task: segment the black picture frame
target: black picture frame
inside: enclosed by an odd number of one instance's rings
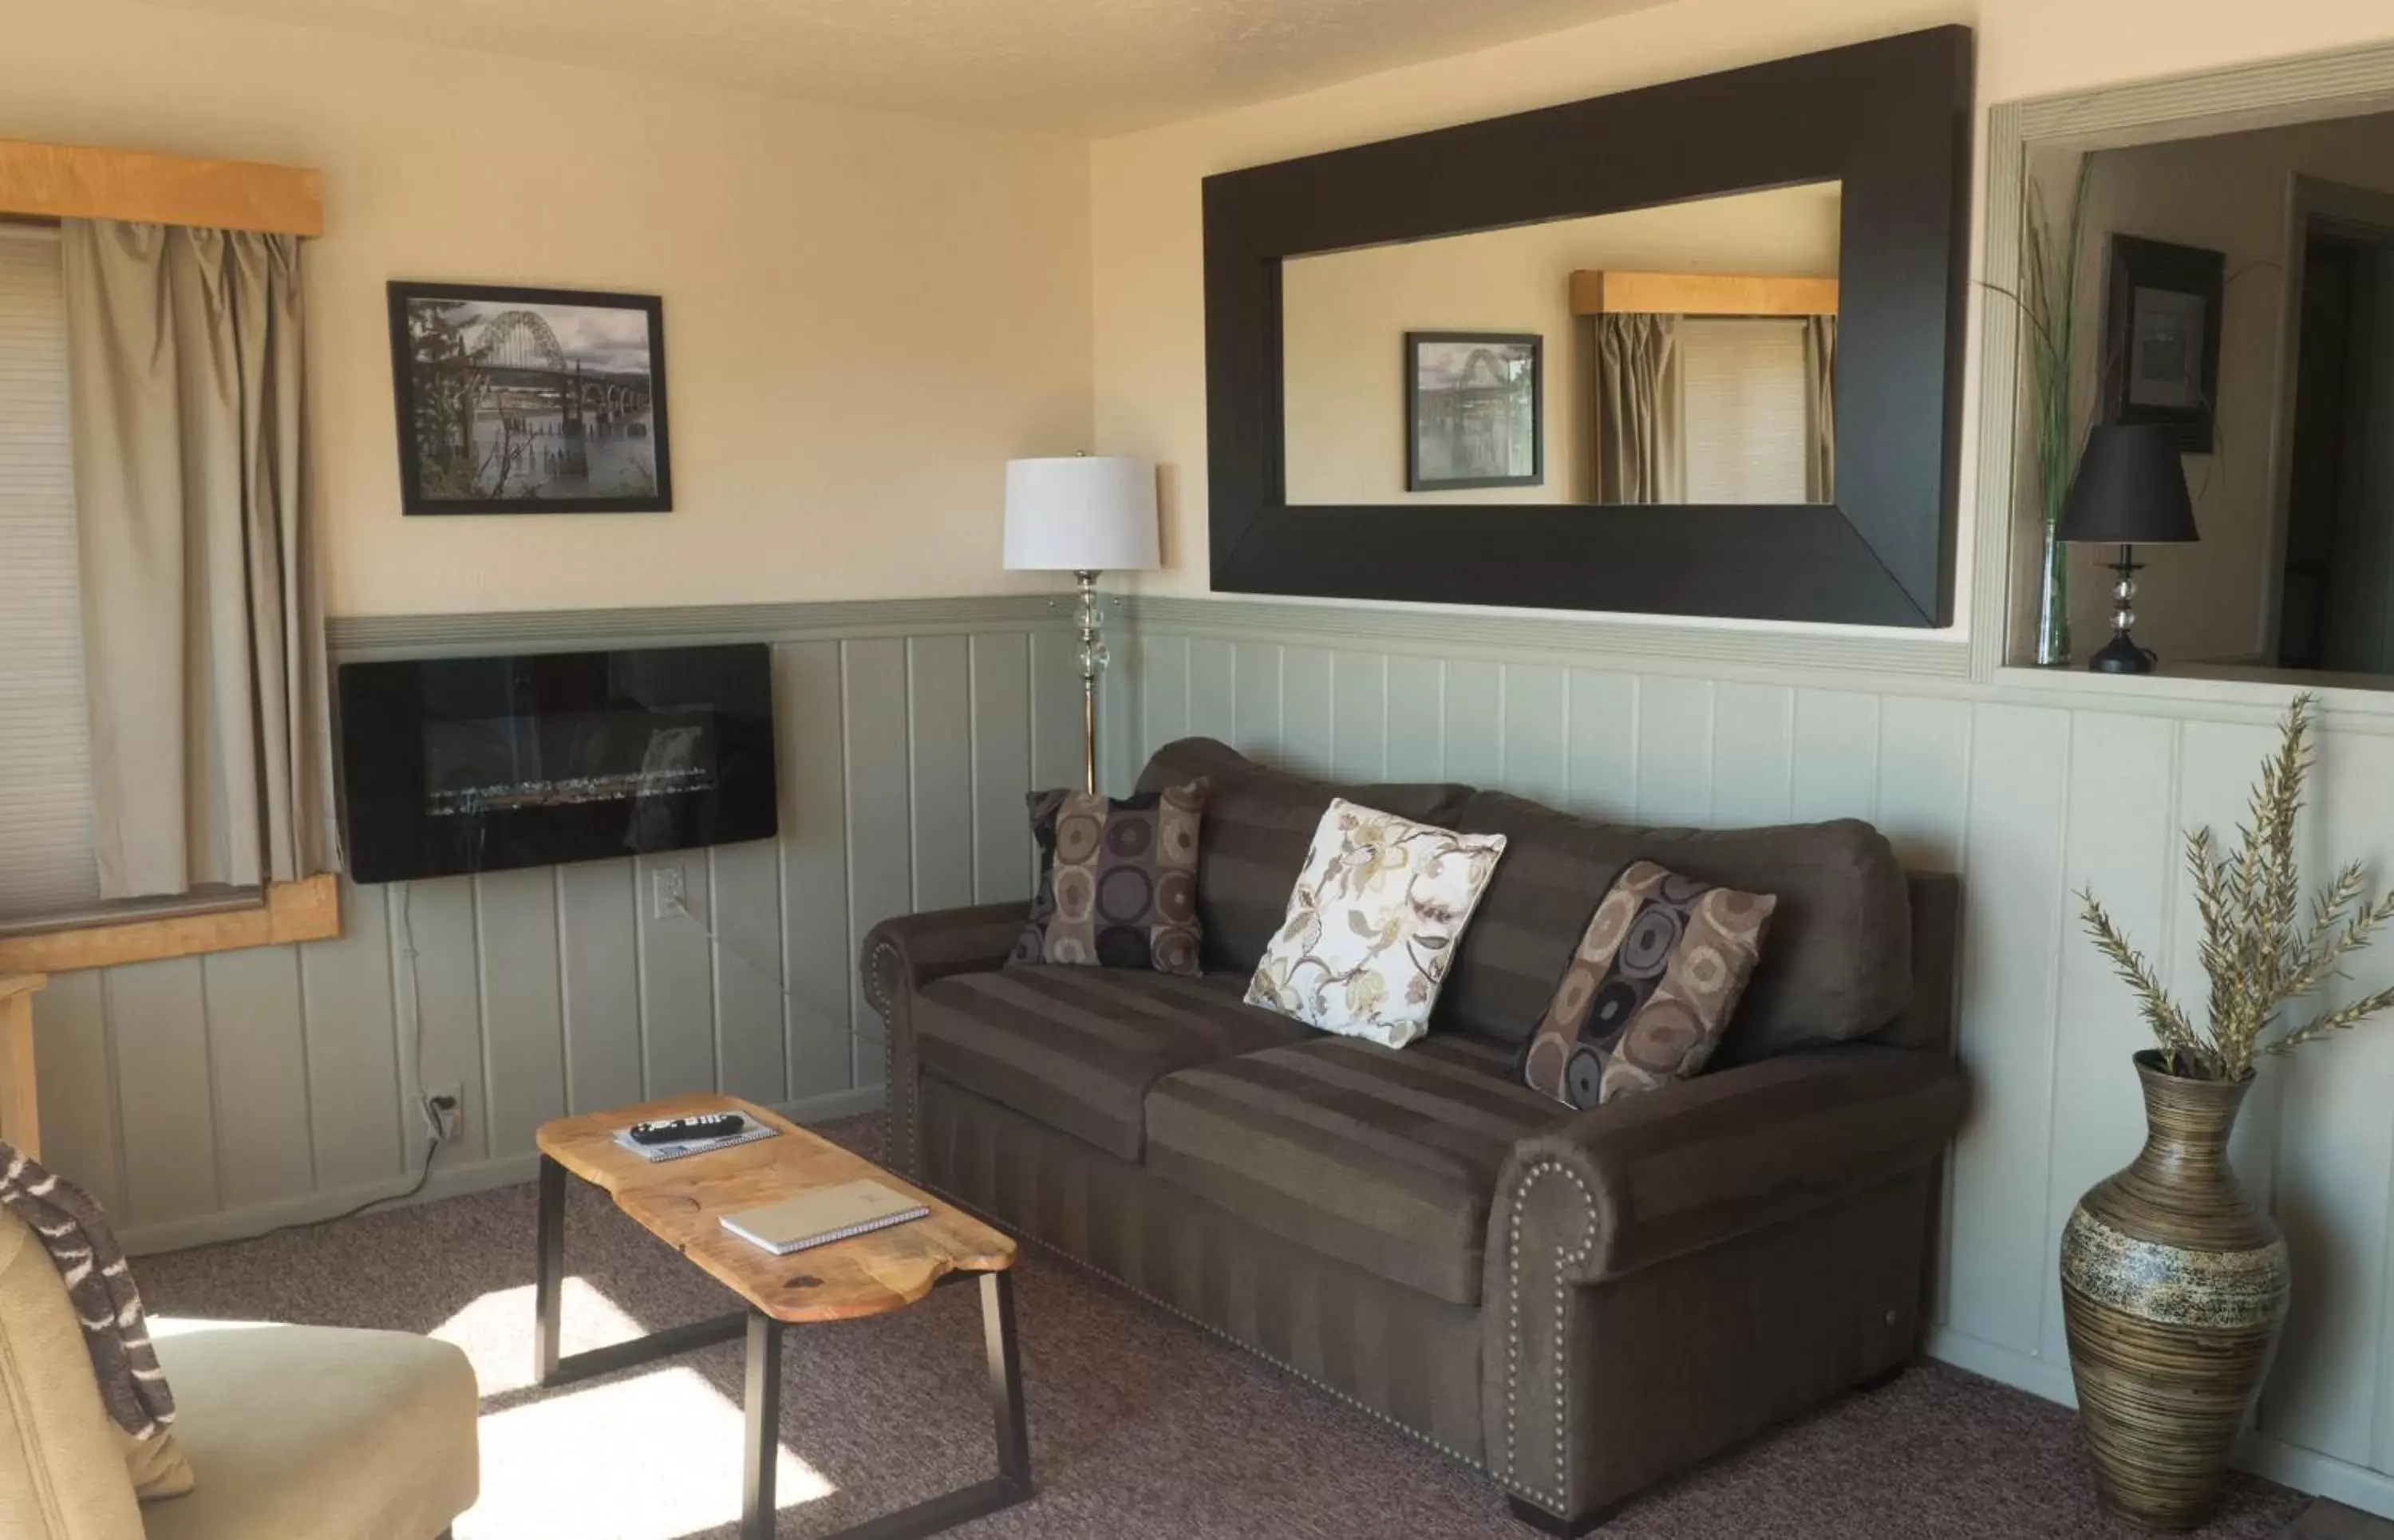
[[[2113,232],[2109,239],[2101,382],[2104,423],[2157,425],[2168,427],[2182,454],[2208,454],[2214,451],[2225,253]]]
[[[409,516],[664,512],[672,510],[671,455],[662,297],[652,295],[489,284],[393,281],[387,285],[402,513]],[[445,406],[429,381],[475,364],[430,362],[417,355],[463,343],[417,336],[412,323],[419,306],[441,302],[449,307],[502,307],[493,322],[518,310],[533,320],[510,325],[500,346],[532,354],[505,367],[506,383],[531,404],[544,391],[543,375],[581,382],[559,391],[558,431],[545,434],[546,413],[499,413],[501,419],[530,418],[520,450],[510,437],[469,461],[452,452],[449,474],[470,476],[476,484],[495,474],[498,486],[527,486],[535,471],[514,472],[515,455],[559,457],[582,468],[553,473],[567,489],[551,495],[520,490],[511,494],[452,493],[428,474],[441,470],[440,459],[422,453],[423,439],[435,431],[478,441],[480,408],[462,412]],[[554,331],[555,310],[632,314],[643,319],[644,368],[583,370],[584,362],[604,363],[604,352],[569,353]],[[630,479],[646,459],[648,489],[612,493],[588,490],[592,477]],[[593,438],[608,446],[593,456]]]
[[[1436,331],[1409,331],[1404,334],[1406,481],[1409,492],[1427,493],[1512,486],[1542,486],[1545,477],[1544,337],[1538,334]],[[1472,348],[1477,353],[1493,349],[1527,350],[1527,379],[1487,388],[1516,396],[1526,384],[1530,437],[1529,469],[1521,473],[1433,475],[1425,464],[1425,409],[1439,406],[1435,400],[1426,401],[1422,383],[1423,349],[1452,346]]]
[[[1952,622],[1972,68],[1972,32],[1950,26],[1211,177],[1204,184],[1210,563],[1217,591],[1930,627]],[[1829,180],[1842,183],[1836,503],[1670,507],[1504,503],[1291,506],[1286,500],[1280,267],[1285,258]]]

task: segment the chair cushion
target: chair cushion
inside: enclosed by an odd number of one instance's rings
[[[1176,1071],[1309,1037],[1309,1029],[1269,1011],[1241,1003],[1244,976],[1182,977],[1126,970],[1033,966],[950,976],[924,987],[913,1005],[916,1050],[924,1070],[1127,1160],[1139,1160],[1144,1143],[1144,1101],[1151,1085]]]
[[[1403,1051],[1352,1038],[1323,1037],[1175,1073],[1160,1081],[1147,1098],[1149,1170],[1264,1229],[1458,1305],[1478,1303],[1489,1208],[1500,1168],[1516,1140],[1571,1114],[1511,1077],[1517,1050],[1507,1043],[1438,1033]]]
[[[1697,880],[1777,899],[1768,942],[1714,1059],[1717,1065],[1734,1065],[1804,1046],[1866,1037],[1903,1013],[1912,993],[1910,902],[1906,879],[1886,837],[1867,823],[1848,820],[1809,825],[1717,831],[1646,828],[1583,820],[1501,792],[1476,792],[1450,825],[1463,832],[1507,835],[1508,848],[1452,967],[1433,1031],[1458,1030],[1519,1041],[1532,1033],[1598,904],[1633,862],[1649,861]]]
[[[1283,923],[1293,888],[1322,816],[1335,796],[1405,818],[1449,827],[1470,788],[1452,783],[1388,783],[1332,785],[1259,764],[1214,739],[1190,737],[1159,747],[1138,780],[1142,794],[1204,777],[1210,782],[1200,841],[1197,906],[1203,935],[1201,955],[1205,970],[1252,975],[1270,939]]]
[[[200,1475],[190,1494],[146,1506],[147,1540],[257,1540],[264,1536],[307,1536],[310,1540],[433,1540],[476,1500],[479,1480],[476,1378],[463,1353],[447,1344],[403,1333],[304,1326],[238,1326],[209,1323],[157,1323],[154,1336],[178,1402],[178,1432]]]

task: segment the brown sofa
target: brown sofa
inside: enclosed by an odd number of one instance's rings
[[[1262,767],[1207,739],[1162,748],[1139,778],[1141,789],[1210,776],[1199,877],[1205,973],[1195,980],[1097,967],[999,967],[1025,923],[1020,902],[907,916],[875,928],[861,959],[868,995],[888,1021],[889,1153],[907,1173],[1490,1473],[1532,1524],[1577,1534],[1639,1489],[1849,1388],[1886,1375],[1916,1351],[1938,1165],[1961,1116],[1964,1085],[1950,1054],[1958,890],[1952,877],[1904,875],[1879,833],[1857,822],[1734,832],[1636,829],[1574,818],[1505,794],[1443,784],[1332,786]],[[1245,981],[1282,915],[1318,816],[1333,795],[1467,831],[1506,833],[1510,844],[1456,957],[1428,1036],[1402,1051],[1319,1033],[1241,1001]],[[1689,1083],[1576,1112],[1525,1088],[1516,1058],[1598,901],[1626,863],[1638,858],[1781,899],[1760,967],[1710,1069]]]

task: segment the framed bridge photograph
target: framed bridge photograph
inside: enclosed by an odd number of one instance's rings
[[[520,287],[393,282],[388,291],[404,515],[670,511],[672,503],[661,300],[658,296]]]

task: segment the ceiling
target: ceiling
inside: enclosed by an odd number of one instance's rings
[[[241,15],[564,62],[720,81],[785,95],[1073,135],[1103,136],[1318,87],[1377,71],[1519,39],[1657,4],[1661,0],[160,0],[182,9]]]

